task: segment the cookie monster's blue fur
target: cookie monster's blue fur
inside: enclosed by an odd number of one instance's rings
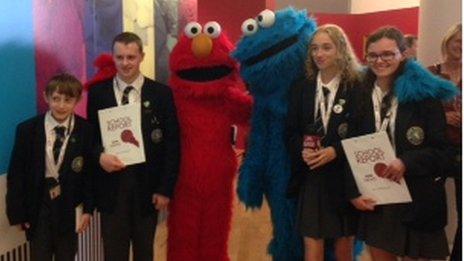
[[[430,98],[447,101],[455,97],[458,91],[455,85],[451,82],[443,79],[433,74],[414,61],[408,60],[405,65],[404,70],[400,77],[395,82],[395,87],[394,91],[399,103],[403,103],[419,101]]]
[[[269,251],[275,260],[282,261],[302,260],[302,242],[295,229],[296,207],[296,200],[286,199],[286,190],[290,174],[290,164],[284,141],[285,122],[287,114],[288,100],[288,92],[293,82],[297,79],[304,76],[308,44],[312,35],[316,29],[316,22],[308,17],[306,10],[298,11],[292,8],[286,8],[275,13],[275,23],[270,27],[266,28],[260,27],[255,34],[243,37],[239,42],[233,55],[241,64],[241,76],[250,87],[250,91],[254,98],[254,104],[251,127],[251,132],[246,157],[240,171],[238,190],[239,199],[251,208],[259,208],[262,204],[264,194],[270,206],[274,232],[274,237],[269,247]],[[247,63],[248,60],[258,55],[263,51],[290,37],[296,37],[296,43],[265,59],[253,64]]]

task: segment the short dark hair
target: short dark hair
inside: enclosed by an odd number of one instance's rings
[[[369,35],[366,41],[365,49],[365,53],[368,53],[367,52],[369,45],[380,40],[380,39],[385,38],[395,41],[401,53],[403,53],[406,49],[406,41],[403,34],[400,30],[395,27],[389,26],[385,26],[387,27],[382,27],[378,29]]]
[[[137,34],[130,32],[124,32],[119,34],[113,39],[112,46],[113,50],[116,42],[118,42],[126,44],[126,45],[130,43],[136,43],[136,44],[139,48],[140,52],[143,53],[143,44],[141,39]]]
[[[83,85],[81,83],[77,78],[70,74],[66,73],[61,73],[52,77],[47,84],[45,89],[45,93],[48,98],[55,92],[59,93],[69,97],[80,99],[82,94],[83,89]]]
[[[400,52],[403,54],[406,49],[406,41],[403,34],[400,30],[395,27],[389,26],[385,26],[387,27],[382,27],[378,29],[369,35],[366,41],[365,50],[366,55],[369,45],[378,41],[382,39],[382,38],[386,38],[395,41]],[[376,75],[373,73],[372,69],[368,68],[365,75],[364,79],[364,83],[367,88],[371,89],[374,87],[374,83],[376,79]],[[400,76],[404,69],[405,64],[407,59],[404,59],[399,65],[396,71],[393,76],[393,79],[396,80]]]
[[[407,47],[411,48],[413,46],[414,42],[418,40],[417,36],[411,34],[408,34],[404,35],[404,36],[406,43]]]

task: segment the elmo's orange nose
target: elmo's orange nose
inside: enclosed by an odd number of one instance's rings
[[[211,39],[205,34],[201,33],[193,39],[191,47],[191,49],[196,58],[204,58],[208,57],[212,50],[212,48],[213,44]]]

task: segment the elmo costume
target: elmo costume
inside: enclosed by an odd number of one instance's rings
[[[246,123],[251,115],[252,98],[245,94],[242,82],[239,77],[237,64],[230,56],[233,45],[221,31],[220,25],[216,22],[208,22],[203,27],[195,22],[190,22],[186,27],[182,36],[170,55],[170,85],[173,91],[181,129],[181,160],[180,173],[173,199],[170,204],[170,211],[168,219],[168,261],[185,261],[192,260],[205,261],[212,260],[216,261],[229,260],[227,253],[227,245],[232,213],[233,181],[237,163],[235,153],[231,144],[231,125],[237,123]]]
[[[108,80],[113,78],[117,73],[117,70],[115,66],[113,58],[111,54],[103,53],[98,56],[95,60],[93,64],[97,69],[97,71],[93,78],[84,84],[84,89],[88,90],[93,86],[97,84]]]

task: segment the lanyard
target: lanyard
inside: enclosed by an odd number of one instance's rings
[[[53,150],[51,149],[53,146],[51,143],[49,147],[48,145],[48,151],[47,156],[48,159],[52,164],[48,166],[53,169],[49,170],[52,172],[50,173],[54,173],[58,174],[58,170],[60,169],[64,156],[66,147],[71,133],[71,130],[74,126],[74,120],[75,122],[74,115],[73,115],[68,116],[70,117],[64,138],[64,140],[58,158],[58,162],[55,163],[54,159],[53,161]],[[55,133],[55,135],[55,140],[57,137]]]
[[[320,112],[320,114],[324,129],[324,133],[326,133],[327,132],[328,124],[330,120],[331,115],[334,101],[336,94],[332,92],[336,92],[337,90],[331,90],[329,94],[328,95],[328,99],[326,100],[323,93],[322,87],[323,86],[318,84],[317,89],[316,98],[317,96],[316,100],[320,106],[316,106],[316,110],[315,115],[317,118],[318,109]],[[338,90],[338,85],[337,84],[337,88]],[[326,103],[327,101],[327,105],[326,107]]]
[[[389,109],[386,114],[385,118],[381,121],[381,103],[382,97],[379,92],[376,92],[375,89],[372,93],[372,100],[374,109],[375,123],[376,132],[385,131],[387,131],[388,127],[392,122],[392,118],[394,118],[394,110],[396,110],[398,104],[397,102],[397,98],[393,97],[391,105]],[[394,148],[395,148],[394,143],[394,130],[391,126],[389,130],[389,135],[392,140],[391,141]]]

